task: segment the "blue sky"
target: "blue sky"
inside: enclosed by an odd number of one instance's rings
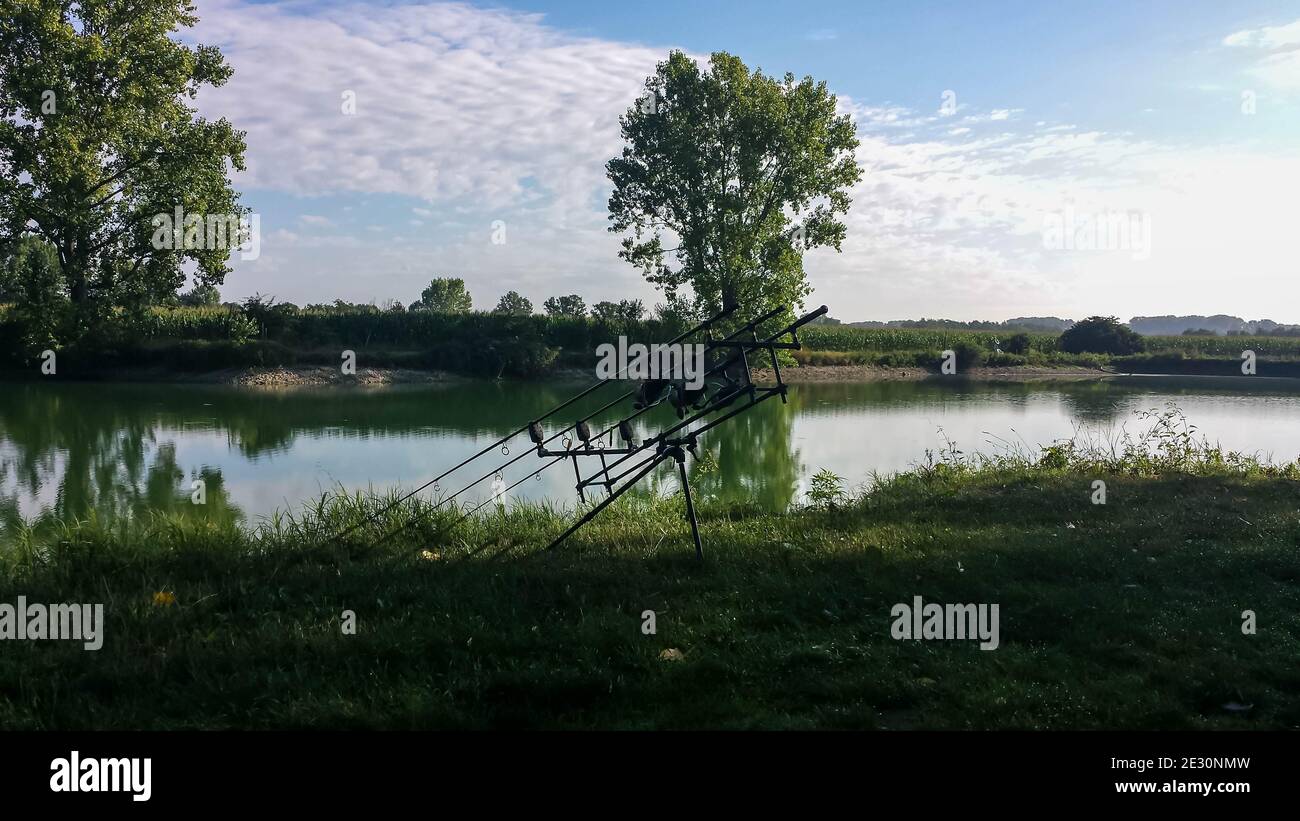
[[[432,275],[464,276],[479,308],[513,288],[535,301],[573,291],[595,300],[657,296],[616,253],[617,238],[604,231],[604,162],[618,151],[617,118],[671,47],[700,57],[724,49],[767,71],[824,79],[859,126],[864,181],[855,189],[844,253],[816,251],[804,259],[818,302],[845,320],[932,316],[997,319],[1028,314],[1230,313],[1300,322],[1300,288],[1291,225],[1300,161],[1300,5],[1276,2],[1020,3],[575,3],[280,3],[198,0],[199,28],[187,38],[220,46],[236,72],[231,84],[199,98],[204,116],[225,116],[248,133],[250,169],[235,179],[245,201],[261,215],[262,255],[235,263],[222,293],[229,299],[259,292],[300,303],[334,299],[410,302]],[[1048,226],[1101,224],[1106,218],[1133,229],[1108,243],[1056,242]],[[341,95],[355,94],[356,113],[341,112]],[[506,241],[491,241],[499,224]]]

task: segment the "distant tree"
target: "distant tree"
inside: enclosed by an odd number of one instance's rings
[[[530,301],[515,291],[511,290],[501,297],[493,313],[517,316],[526,316],[532,314],[533,306]]]
[[[215,286],[208,283],[197,283],[192,290],[178,294],[178,301],[180,305],[190,307],[215,307],[221,303],[220,292]]]
[[[623,300],[617,303],[604,301],[595,304],[591,310],[592,317],[604,321],[638,321],[644,316],[645,310],[642,300]]]
[[[1144,342],[1142,337],[1120,322],[1117,317],[1092,316],[1079,322],[1061,334],[1057,344],[1060,350],[1070,353],[1096,353],[1121,355],[1141,352],[1144,348]]]
[[[752,312],[800,303],[811,290],[803,269],[802,252],[820,246],[840,247],[847,230],[840,218],[850,206],[848,191],[862,176],[854,154],[859,143],[851,116],[839,113],[836,97],[809,76],[798,82],[791,73],[779,79],[751,70],[738,58],[724,52],[712,53],[706,70],[681,51],[673,51],[646,82],[647,95],[620,118],[624,150],[605,167],[614,188],[609,200],[611,232],[626,233],[619,256],[642,269],[647,279],[672,298],[688,285],[694,297],[693,311],[703,314],[744,303]],[[675,240],[674,247],[664,247],[664,234]]]
[[[574,293],[570,295],[548,298],[544,303],[544,309],[549,316],[567,316],[582,317],[586,315],[586,305],[582,298]]]
[[[1181,335],[1188,336],[1217,336],[1217,333],[1213,329],[1197,328],[1196,329],[1190,328],[1183,331]]]
[[[467,290],[463,278],[434,278],[423,291],[419,300],[411,304],[409,311],[429,311],[437,313],[464,313],[470,311],[472,307],[471,297]]]

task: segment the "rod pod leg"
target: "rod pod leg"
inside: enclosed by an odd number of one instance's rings
[[[685,454],[681,446],[675,446],[668,451],[678,464],[681,486],[685,499],[688,518],[696,551],[697,560],[703,561],[702,544],[685,466]]]

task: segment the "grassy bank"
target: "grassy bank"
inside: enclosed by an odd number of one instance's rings
[[[1273,467],[1197,445],[1166,419],[1151,437],[1118,449],[1072,444],[972,463],[949,451],[856,497],[781,516],[732,508],[703,511],[707,561],[696,564],[679,502],[632,498],[613,507],[556,553],[539,551],[565,518],[542,507],[501,508],[444,534],[449,512],[434,512],[378,547],[373,538],[419,514],[406,504],[344,540],[327,538],[377,509],[383,500],[334,496],[300,518],[270,522],[253,532],[157,518],[107,528],[89,522],[13,538],[0,548],[0,600],[104,602],[108,617],[104,647],[89,653],[68,642],[9,642],[0,656],[0,727],[231,727],[1236,728],[1300,726],[1300,617],[1294,605],[1300,590],[1300,466]],[[890,638],[891,608],[920,594],[928,602],[999,604],[1000,647],[983,652],[971,641],[901,641]],[[342,611],[356,611],[357,635],[340,634]],[[1259,633],[1243,636],[1241,614],[1255,611]],[[657,634],[642,634],[644,610],[656,611]],[[1107,482],[1106,504],[1092,504],[1096,479]]]

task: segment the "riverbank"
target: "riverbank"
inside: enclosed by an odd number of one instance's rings
[[[1300,621],[1293,604],[1300,591],[1293,550],[1300,541],[1300,467],[1266,467],[1244,457],[1189,447],[1173,433],[1148,457],[1083,452],[1072,445],[971,466],[947,453],[856,498],[784,515],[706,506],[701,512],[706,561],[696,563],[679,502],[627,497],[553,553],[539,550],[569,520],[552,510],[530,506],[497,510],[445,532],[452,513],[403,504],[345,538],[337,535],[380,509],[384,499],[333,497],[299,518],[281,518],[254,531],[163,517],[110,526],[87,522],[10,540],[0,550],[0,601],[100,602],[105,604],[103,648],[90,653],[77,642],[11,642],[0,656],[0,726],[7,728],[881,728],[1294,728],[1300,725]],[[897,640],[895,606],[923,602],[998,606],[997,649],[981,650],[979,640]],[[1105,504],[1097,504],[1097,480],[1105,481]]]

